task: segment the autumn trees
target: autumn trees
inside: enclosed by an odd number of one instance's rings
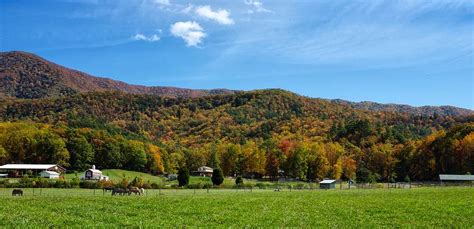
[[[355,179],[362,182],[413,180],[434,180],[439,173],[474,173],[473,138],[473,118],[465,117],[431,116],[398,112],[359,110],[326,100],[305,98],[282,90],[264,90],[203,98],[172,98],[111,92],[98,92],[34,100],[7,100],[0,108],[0,149],[0,163],[59,163],[71,170],[83,170],[94,164],[100,168],[121,168],[157,174],[165,173],[176,174],[183,166],[192,171],[203,165],[221,169],[224,176],[242,176],[246,178],[258,178],[263,177],[274,180],[283,177],[309,181],[321,180],[325,178],[342,179]]]

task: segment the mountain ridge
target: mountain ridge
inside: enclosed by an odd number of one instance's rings
[[[0,98],[25,99],[36,99],[59,96],[68,96],[73,94],[82,93],[104,91],[119,91],[134,94],[145,94],[176,98],[193,98],[218,95],[236,94],[239,90],[219,89],[214,89],[208,90],[158,86],[146,86],[129,84],[124,82],[108,78],[92,76],[86,73],[59,65],[34,54],[20,51],[0,52]],[[403,112],[417,115],[430,116],[434,115],[449,116],[465,116],[474,114],[473,110],[451,106],[423,106],[417,107],[401,104],[385,104],[367,101],[359,102],[353,102],[340,99],[326,99],[331,102],[344,105],[361,110],[378,111]]]
[[[0,53],[0,94],[16,98],[20,98],[33,99],[47,97],[69,95],[84,92],[97,91],[116,90],[134,94],[151,94],[169,97],[196,97],[219,94],[231,94],[236,92],[232,90],[222,89],[203,90],[201,89],[188,89],[184,88],[155,86],[150,87],[146,86],[129,84],[121,81],[114,80],[109,78],[92,76],[86,73],[56,64],[34,54],[18,51]]]

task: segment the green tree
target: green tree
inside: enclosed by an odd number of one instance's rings
[[[189,182],[190,175],[189,174],[189,170],[185,167],[181,167],[178,172],[178,178],[179,186],[181,187],[187,185]]]
[[[214,168],[213,173],[211,179],[213,184],[218,186],[222,184],[224,180],[224,176],[221,169],[218,167],[216,168]]]
[[[133,140],[129,140],[131,141],[126,141],[122,143],[122,150],[121,148],[122,153],[125,157],[126,158],[124,167],[131,170],[140,171],[144,171],[146,163],[147,163],[147,156],[145,152],[144,144],[141,142]]]
[[[72,169],[77,170],[85,170],[89,168],[90,168],[93,163],[94,159],[94,155],[93,148],[83,136],[79,136],[77,137],[73,137],[67,142],[67,146],[66,146],[70,154],[70,164]]]
[[[240,186],[243,185],[243,178],[240,176],[238,176],[235,181],[236,185]]]

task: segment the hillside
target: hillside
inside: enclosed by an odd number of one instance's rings
[[[415,107],[407,105],[395,104],[383,104],[372,102],[367,101],[361,102],[353,102],[337,99],[336,100],[332,100],[332,102],[351,106],[352,108],[365,110],[376,111],[381,111],[400,112],[407,113],[424,116],[431,116],[435,115],[440,116],[464,116],[471,115],[474,113],[472,110],[466,109],[450,106],[427,106]]]
[[[225,176],[242,175],[248,177],[266,177],[273,179],[282,176],[308,181],[329,177],[337,179],[356,179],[361,182],[419,180],[434,180],[439,173],[474,174],[474,116],[472,111],[449,107],[436,107],[416,108],[400,105],[387,105],[372,103],[354,103],[304,97],[284,90],[233,91],[209,96],[215,92],[178,89],[181,93],[150,93],[153,89],[95,77],[61,67],[31,55],[16,52],[3,54],[1,62],[2,90],[4,95],[0,100],[0,163],[58,163],[72,170],[82,171],[94,164],[101,169],[123,169],[157,174],[164,173],[176,173],[179,168],[186,167],[192,171],[203,165],[221,167]]]
[[[10,98],[31,99],[62,96],[67,96],[79,93],[107,91],[119,91],[124,93],[157,95],[165,97],[178,98],[192,98],[216,95],[225,95],[237,93],[238,91],[225,89],[199,90],[171,87],[165,87],[155,86],[151,87],[136,85],[132,85],[107,78],[96,77],[76,70],[69,69],[46,60],[34,54],[16,51],[0,53],[0,99]],[[345,105],[361,110],[380,111],[401,112],[425,116],[439,115],[440,116],[461,116],[472,115],[474,111],[450,106],[433,107],[435,106],[413,107],[407,105],[389,104],[382,104],[370,102],[355,103],[342,100],[332,100],[333,103]]]
[[[231,94],[235,92],[225,89],[205,90],[197,90],[169,87],[151,87],[132,85],[123,82],[105,78],[95,77],[82,72],[66,68],[48,61],[40,57],[30,53],[20,52],[4,52],[0,53],[0,95],[16,98],[39,98],[59,96],[65,96],[82,92],[113,90],[136,94],[151,94],[169,97],[196,97],[219,94]]]

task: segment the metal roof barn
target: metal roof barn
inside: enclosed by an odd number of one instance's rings
[[[0,166],[0,171],[6,171],[10,174],[11,173],[17,174],[13,176],[19,176],[25,174],[25,172],[29,170],[33,171],[34,174],[37,174],[43,171],[54,171],[59,173],[63,173],[67,170],[66,169],[56,164],[8,164]]]

